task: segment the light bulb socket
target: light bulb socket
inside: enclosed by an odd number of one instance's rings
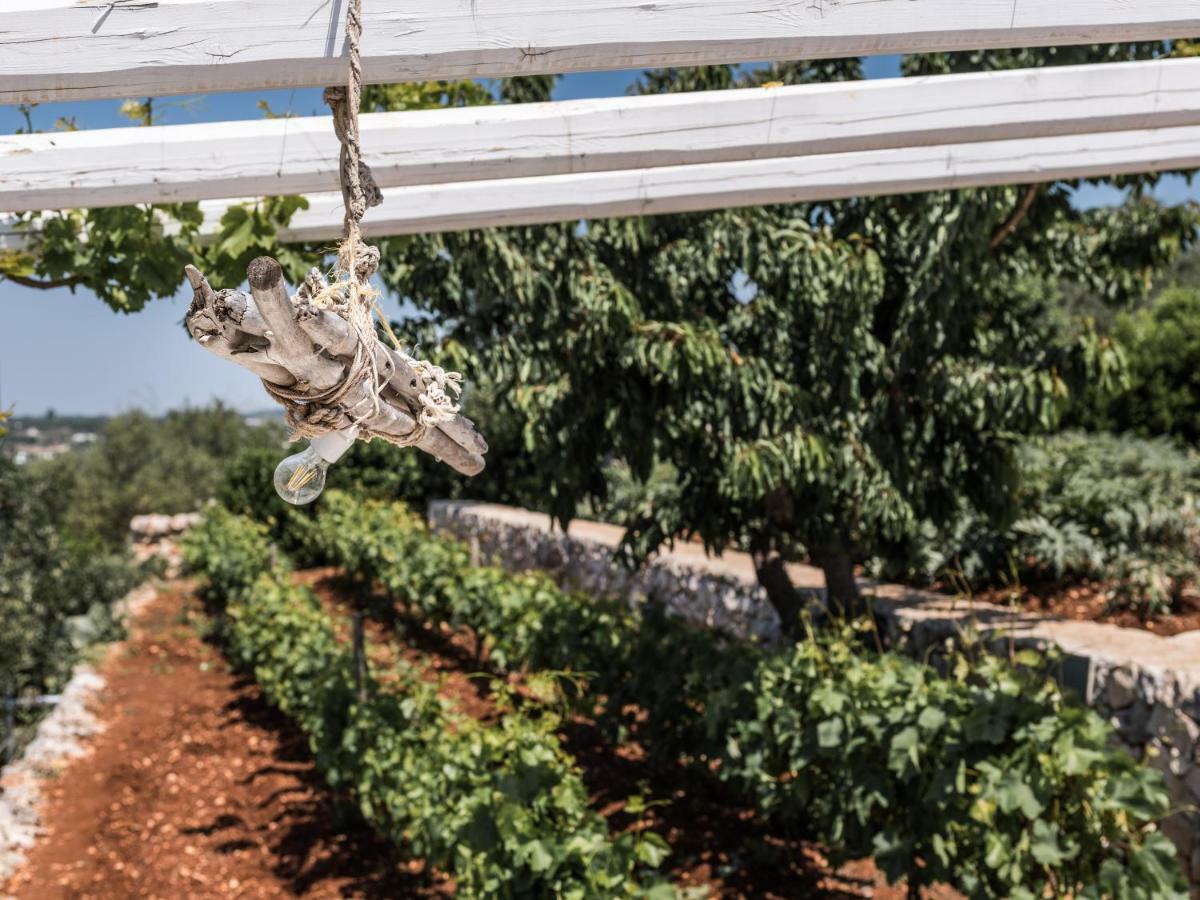
[[[353,425],[348,428],[330,432],[310,439],[310,447],[323,459],[329,463],[334,463],[344,455],[354,443],[359,433],[359,426]]]

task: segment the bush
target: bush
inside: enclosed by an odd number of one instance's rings
[[[125,545],[130,519],[136,514],[189,512],[197,509],[216,493],[225,467],[243,447],[280,448],[283,434],[281,426],[250,426],[240,414],[217,403],[211,407],[170,412],[162,419],[133,411],[111,419],[105,425],[98,441],[87,449],[25,467],[30,476],[54,483],[58,513],[65,529],[114,548]]]
[[[543,574],[512,575],[493,567],[472,567],[462,544],[432,535],[420,520],[404,511],[335,494],[326,498],[311,537],[314,549],[353,572],[382,581],[410,610],[436,623],[475,630],[501,669],[544,668],[590,673],[582,709],[601,714],[615,730],[634,729],[639,740],[667,759],[691,758],[735,785],[768,818],[806,830],[843,859],[873,853],[890,877],[906,876],[913,885],[947,881],[974,896],[1039,897],[1050,891],[1078,896],[1185,897],[1173,847],[1153,826],[1168,808],[1160,776],[1107,745],[1110,729],[1094,713],[1070,701],[1031,656],[1024,671],[990,657],[973,667],[959,659],[952,679],[898,654],[871,652],[850,632],[813,637],[775,655],[668,618],[652,606],[633,613],[617,604],[562,592]]]
[[[1011,580],[1040,581],[1087,577],[1114,581],[1113,602],[1132,605],[1146,614],[1169,611],[1199,575],[1196,562],[1200,541],[1200,458],[1161,439],[1068,432],[1023,445],[1018,456],[1020,478],[1015,500],[1016,514],[1008,526],[1001,526],[965,513],[948,530],[929,529],[923,542],[908,547],[906,565],[881,567],[884,574],[929,580],[948,570],[961,573],[970,584],[981,585]]]
[[[81,650],[91,642],[114,636],[118,628],[112,613],[113,603],[131,589],[139,577],[123,554],[104,552],[56,527],[53,506],[54,486],[28,477],[28,473],[0,458],[0,695],[54,692],[63,686]]]
[[[960,656],[949,679],[894,653],[865,654],[851,632],[814,637],[763,663],[737,697],[743,709],[732,724],[722,770],[777,819],[829,836],[842,858],[872,854],[891,880],[905,875],[911,884],[949,883],[972,897],[1037,898],[1053,893],[1081,897],[1186,897],[1173,845],[1152,826],[1168,809],[1161,777],[1108,745],[1110,730],[1095,713],[1067,700],[1054,682],[986,656],[972,664]],[[1029,652],[1022,661],[1033,671],[1040,669],[1039,657]]]
[[[408,851],[454,874],[459,896],[496,898],[557,897],[569,898],[672,897],[675,892],[649,871],[660,864],[668,848],[656,834],[631,832],[610,840],[604,820],[587,807],[588,794],[575,766],[554,734],[558,719],[507,708],[498,723],[484,724],[452,712],[415,671],[400,665],[397,682],[384,689],[368,678],[366,702],[357,699],[352,657],[311,591],[291,585],[288,569],[270,565],[265,528],[217,508],[185,538],[184,552],[189,567],[206,577],[206,596],[224,609],[225,632],[232,658],[252,671],[270,701],[295,720],[308,737],[318,765],[331,784],[352,790],[367,821]]]
[[[1073,418],[1086,427],[1117,432],[1132,432],[1145,437],[1167,436],[1190,445],[1200,443],[1200,287],[1173,287],[1162,292],[1149,307],[1116,317],[1112,335],[1123,348],[1127,359],[1129,380],[1126,388],[1112,395],[1089,395],[1090,405],[1073,411]]]

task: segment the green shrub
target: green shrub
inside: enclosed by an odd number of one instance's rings
[[[113,617],[113,603],[134,586],[139,576],[124,554],[110,552],[75,537],[56,526],[52,495],[54,486],[29,477],[27,472],[0,458],[0,695],[52,692],[62,687],[79,655],[79,651],[92,642],[115,636],[119,628]]]
[[[111,548],[121,548],[127,541],[130,518],[142,513],[176,513],[196,510],[216,493],[224,467],[244,447],[279,448],[283,433],[281,426],[249,426],[240,414],[217,403],[211,407],[173,411],[158,419],[138,410],[115,417],[106,423],[98,441],[86,449],[25,466],[27,477],[51,483],[55,497],[56,515],[66,531]],[[273,466],[267,473],[268,487]]]
[[[317,764],[331,784],[351,790],[368,822],[413,854],[454,874],[459,896],[498,898],[612,898],[624,896],[673,897],[675,892],[651,872],[667,854],[666,844],[653,833],[629,833],[610,839],[604,819],[589,809],[587,791],[574,764],[555,736],[558,719],[507,708],[498,723],[483,724],[451,711],[415,671],[400,665],[398,682],[385,690],[368,678],[366,702],[358,701],[351,654],[337,639],[333,623],[311,591],[292,585],[286,567],[270,565],[265,528],[216,508],[184,540],[185,559],[191,569],[205,577],[207,598],[224,607],[225,632],[232,657],[252,672],[269,700],[296,721],[308,736]]]
[[[1149,307],[1118,316],[1113,325],[1113,337],[1122,347],[1128,363],[1128,385],[1114,394],[1088,396],[1089,406],[1073,410],[1072,417],[1085,427],[1150,436],[1168,436],[1190,445],[1200,444],[1200,289],[1193,287],[1173,287],[1162,292]]]
[[[1200,458],[1161,439],[1143,439],[1099,433],[1068,432],[1025,444],[1019,454],[1020,483],[1015,497],[1016,515],[1006,528],[972,515],[963,515],[946,530],[929,529],[924,541],[908,546],[906,565],[880,567],[885,575],[930,579],[947,570],[959,571],[971,584],[982,585],[1017,578],[1024,582],[1090,577],[1114,581],[1114,602],[1132,605],[1147,614],[1169,611],[1184,590],[1194,585],[1197,575],[1197,552],[1200,547]]]
[[[588,673],[590,682],[581,707],[620,729],[635,728],[638,739],[667,758],[691,758],[735,785],[768,818],[802,829],[828,845],[839,859],[873,853],[890,877],[905,876],[918,885],[946,881],[977,897],[1040,897],[1048,891],[1079,896],[1186,897],[1172,847],[1153,825],[1167,810],[1167,795],[1158,775],[1107,745],[1110,729],[1092,712],[1068,700],[1045,672],[1017,669],[991,657],[946,679],[906,656],[870,651],[850,633],[813,637],[780,653],[768,653],[668,618],[652,605],[638,611],[561,591],[543,574],[510,575],[494,567],[471,567],[465,546],[431,534],[420,520],[400,508],[366,503],[336,493],[324,499],[312,537],[314,549],[353,572],[381,580],[411,611],[432,621],[475,630],[501,669],[546,668]],[[630,717],[630,703],[638,704],[645,716]]]
[[[731,726],[722,774],[740,783],[761,808],[788,823],[829,835],[840,859],[872,854],[891,879],[907,876],[910,884],[950,883],[972,897],[1043,897],[1050,888],[1056,895],[1153,897],[1184,896],[1173,845],[1151,824],[1167,812],[1167,795],[1159,775],[1108,745],[1110,730],[1095,713],[1066,700],[1054,681],[1018,670],[991,656],[970,664],[960,657],[950,679],[897,654],[865,654],[852,633],[835,633],[796,644],[787,653],[765,660],[736,699],[738,714]],[[1041,661],[1031,652],[1022,662],[1035,671]]]

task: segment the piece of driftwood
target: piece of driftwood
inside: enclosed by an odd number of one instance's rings
[[[247,369],[272,386],[294,394],[323,394],[339,386],[350,371],[358,349],[359,336],[339,314],[315,306],[312,299],[324,286],[324,279],[315,271],[295,295],[289,295],[278,263],[267,256],[253,261],[247,273],[251,294],[236,290],[214,290],[200,271],[191,265],[185,270],[195,295],[185,319],[190,334],[206,349]],[[375,406],[370,376],[349,387],[339,405],[354,417],[365,416],[361,423],[366,431],[403,441],[420,430],[416,418],[422,408],[423,380],[402,355],[376,340],[370,349],[380,372],[391,373]],[[413,444],[466,476],[482,472],[487,445],[468,418],[457,416],[427,429]]]

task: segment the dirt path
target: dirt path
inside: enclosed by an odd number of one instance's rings
[[[325,784],[314,769],[304,737],[266,704],[254,683],[231,673],[221,654],[201,637],[208,622],[186,584],[166,588],[138,614],[130,636],[99,668],[107,682],[96,711],[106,728],[90,740],[90,754],[71,763],[43,788],[45,830],[23,867],[0,889],[0,899],[109,898],[309,897],[428,898],[452,896],[454,886],[442,877],[423,875],[420,864],[400,861],[393,846],[376,838]],[[580,762],[595,805],[617,830],[623,827],[623,799],[653,783],[656,797],[670,801],[643,818],[669,840],[675,850],[667,871],[678,884],[706,888],[712,898],[746,898],[871,897],[900,900],[904,890],[887,886],[868,860],[832,872],[815,845],[771,833],[752,815],[685,774],[648,768],[632,748],[609,749],[585,722],[570,722],[561,735]],[[468,676],[477,669],[471,641],[461,634],[409,625],[406,641],[377,621],[370,625],[369,640],[380,671],[395,653],[424,668],[442,684],[443,694],[463,711],[486,719],[494,714],[483,682]],[[331,607],[346,611],[353,592],[334,569],[299,573]],[[392,614],[398,607],[376,597]]]
[[[232,674],[218,652],[198,636],[203,623],[196,601],[180,586],[162,592],[140,615],[129,640],[101,668],[108,683],[98,711],[107,728],[92,740],[92,754],[73,763],[45,787],[44,832],[24,866],[0,890],[23,900],[58,898],[304,897],[433,897],[450,893],[421,879],[417,865],[397,862],[391,848],[374,838],[323,785],[312,765],[304,738],[264,702],[255,686]]]

